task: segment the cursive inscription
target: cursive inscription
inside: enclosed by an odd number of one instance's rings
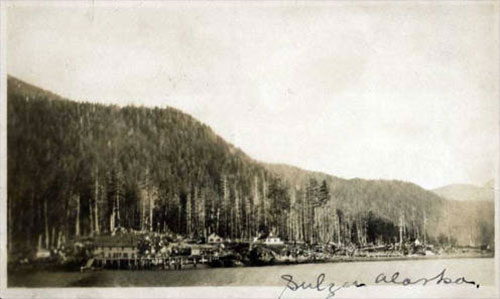
[[[445,285],[455,284],[457,285],[466,284],[470,284],[479,289],[480,285],[474,281],[468,280],[464,277],[454,278],[450,278],[445,275],[446,269],[443,269],[440,273],[430,278],[419,278],[415,280],[408,278],[400,278],[400,273],[398,272],[393,273],[389,278],[385,273],[381,273],[376,277],[375,282],[377,284],[383,283],[388,284],[403,285],[403,286],[420,284],[424,286],[431,282],[433,282],[438,285],[442,284]]]
[[[463,276],[456,278],[451,278],[446,275],[446,269],[444,269],[439,273],[431,278],[424,277],[413,279],[401,276],[400,272],[395,272],[390,276],[383,273],[378,274],[375,279],[375,284],[389,284],[405,286],[414,285],[420,285],[425,286],[431,283],[438,285],[470,285],[478,288],[480,287],[479,283],[467,279]],[[340,285],[337,285],[333,282],[325,282],[325,273],[320,273],[314,282],[308,282],[295,280],[293,276],[289,274],[282,275],[281,279],[287,283],[277,299],[282,299],[287,290],[293,291],[308,290],[313,290],[326,293],[325,299],[328,299],[334,297],[338,291],[345,288],[354,287],[358,288],[367,286],[363,283],[360,283],[356,280],[352,282],[346,282]]]
[[[344,288],[353,287],[351,286],[359,287],[363,287],[367,285],[363,283],[358,283],[357,281],[351,282],[346,282],[341,285],[337,285],[333,282],[325,283],[325,274],[321,272],[317,277],[315,282],[309,283],[303,281],[299,282],[294,280],[293,276],[288,274],[282,275],[281,277],[286,283],[285,287],[278,298],[279,299],[283,298],[283,296],[286,290],[296,291],[303,290],[315,290],[319,292],[327,292],[325,299],[335,296],[336,292]]]

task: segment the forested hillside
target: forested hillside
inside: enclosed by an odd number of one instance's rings
[[[8,222],[9,253],[28,255],[41,243],[45,248],[78,236],[108,233],[118,227],[180,234],[185,236],[202,237],[212,232],[233,239],[250,239],[263,231],[273,231],[283,239],[291,241],[350,243],[395,242],[402,236],[406,239],[419,238],[434,242],[491,243],[493,238],[493,208],[489,206],[468,205],[446,200],[412,183],[393,181],[346,180],[324,174],[305,171],[291,166],[266,164],[255,161],[214,133],[210,128],[184,113],[172,108],[121,107],[70,101],[9,76],[8,81]]]
[[[449,185],[432,190],[435,193],[444,198],[455,200],[468,201],[494,201],[495,197],[494,188],[494,184],[493,180],[481,186],[476,186],[468,184],[459,184]]]

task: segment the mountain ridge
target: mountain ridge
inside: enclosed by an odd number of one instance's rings
[[[314,243],[332,241],[345,243],[396,242],[399,236],[397,226],[405,226],[405,239],[418,238],[426,230],[428,240],[434,242],[454,241],[460,243],[470,242],[472,232],[476,243],[491,242],[492,209],[487,205],[466,205],[447,200],[413,183],[394,180],[345,179],[324,173],[307,171],[295,166],[257,161],[215,133],[210,127],[178,109],[107,105],[85,102],[74,102],[9,76],[7,85],[8,135],[8,230],[10,243],[18,252],[29,251],[43,239],[46,247],[53,246],[61,236],[70,239],[76,236],[110,232],[118,226],[138,230],[147,230],[199,236],[214,232],[224,237],[250,239],[260,231],[273,230],[284,239]],[[434,228],[425,230],[424,225]]]
[[[471,184],[451,184],[431,190],[433,192],[445,198],[453,200],[462,201],[495,201],[494,187],[494,183],[492,187],[492,179],[482,186],[478,186]]]
[[[413,184],[423,188],[423,187],[411,181],[408,181],[396,179],[368,179],[360,177],[350,178],[346,178],[340,177],[334,174],[321,171],[312,170],[286,163],[274,163],[258,160],[250,156],[242,149],[227,141],[213,130],[210,126],[202,123],[203,125],[208,127],[217,137],[223,139],[233,150],[239,154],[241,154],[252,161],[263,165],[269,169],[276,169],[283,168],[294,169],[293,172],[306,172],[319,177],[329,176],[336,179],[348,181],[349,180],[383,181],[392,182],[390,181],[395,181]],[[38,89],[60,100],[67,101],[73,101],[71,100],[52,92],[26,82],[12,75],[7,75],[8,80],[18,81],[14,85],[24,84],[30,88],[35,94]],[[454,184],[450,184],[440,187],[431,189],[429,190],[439,195],[439,190],[453,186],[468,186],[480,189],[481,187],[472,184],[462,183],[458,183]],[[189,114],[175,107],[169,106],[161,108],[156,106],[147,108],[154,109],[171,109],[184,114],[199,122],[199,121]],[[114,104],[97,104],[104,106],[111,106],[119,108],[131,107],[129,108],[141,107],[131,104],[121,106]],[[494,186],[494,180],[490,180],[483,186]],[[79,103],[95,104],[92,101],[84,100]]]

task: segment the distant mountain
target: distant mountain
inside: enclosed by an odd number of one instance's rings
[[[221,236],[233,239],[252,239],[260,232],[273,231],[284,240],[314,243],[339,242],[344,244],[391,243],[398,241],[401,225],[405,240],[421,237],[424,232],[431,243],[487,244],[493,241],[494,210],[492,201],[464,202],[448,200],[411,182],[380,180],[346,179],[283,164],[269,164],[256,161],[215,133],[211,128],[185,113],[173,108],[122,107],[92,103],[74,102],[9,76],[7,84],[7,185],[9,255],[29,256],[37,246],[54,247],[63,239],[71,239],[78,236],[108,233],[119,227],[199,237],[215,232]]]
[[[477,186],[469,184],[455,184],[449,185],[432,190],[434,193],[447,199],[463,201],[494,201],[495,197],[494,186],[494,181],[492,180],[481,186]]]

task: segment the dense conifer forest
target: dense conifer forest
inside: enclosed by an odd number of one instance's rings
[[[493,244],[494,202],[462,202],[446,200],[412,183],[399,181],[344,179],[321,173],[311,172],[287,165],[273,165],[254,160],[239,149],[225,141],[208,127],[187,114],[172,108],[121,107],[70,101],[9,76],[8,81],[8,145],[8,239],[9,253],[22,256],[30,255],[39,245],[49,248],[60,242],[80,236],[105,234],[118,228],[174,233],[195,238],[202,238],[213,232],[230,239],[252,240],[259,232],[273,232],[284,240],[317,243],[335,242],[360,244],[397,242],[401,237],[408,240],[417,238],[436,243]]]

